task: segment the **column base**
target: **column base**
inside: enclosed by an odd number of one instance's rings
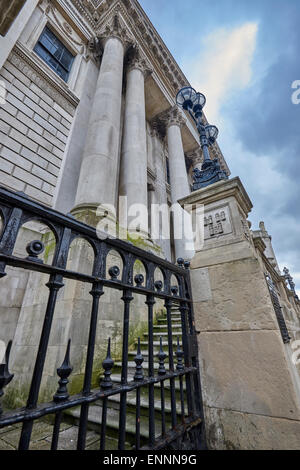
[[[93,227],[97,229],[97,234],[99,231],[99,238],[103,239],[109,237],[118,238],[118,228],[116,218],[116,214],[104,205],[103,207],[99,204],[85,204],[77,206],[71,210],[70,215],[77,219],[79,221],[83,223]]]
[[[125,230],[127,236],[126,240],[130,243],[137,247],[145,250],[152,253],[157,256],[164,257],[163,252],[160,246],[155,243],[154,242],[150,237],[149,234],[143,231],[139,232],[134,231],[134,232],[123,229],[124,230]]]

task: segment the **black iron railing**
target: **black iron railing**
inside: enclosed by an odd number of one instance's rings
[[[126,435],[126,405],[129,392],[136,392],[136,428],[135,449],[141,448],[140,424],[141,404],[141,391],[147,390],[149,412],[148,417],[149,436],[147,443],[143,442],[143,449],[180,448],[182,440],[188,441],[184,445],[196,450],[204,447],[204,428],[198,360],[189,272],[189,264],[180,259],[178,265],[174,265],[150,253],[118,239],[99,239],[95,229],[76,220],[71,216],[66,216],[31,200],[24,195],[0,187],[0,208],[3,225],[0,241],[0,278],[5,276],[7,266],[48,274],[48,300],[26,406],[22,408],[5,412],[0,407],[0,429],[16,423],[22,423],[18,449],[23,450],[29,449],[34,422],[40,418],[54,415],[54,422],[51,449],[56,450],[59,444],[60,427],[66,411],[79,406],[80,414],[78,427],[77,450],[85,449],[88,424],[88,415],[91,404],[101,401],[102,407],[101,429],[99,439],[99,449],[104,450],[107,427],[108,399],[116,395],[120,397],[119,414],[118,448],[124,450]],[[68,381],[72,371],[70,360],[70,338],[62,365],[57,370],[59,380],[57,392],[53,391],[53,402],[39,404],[39,395],[58,292],[63,286],[64,279],[77,280],[91,285],[91,313],[83,388],[81,393],[70,396],[68,392]],[[107,357],[103,362],[104,375],[98,389],[92,389],[92,377],[99,306],[105,288],[121,291],[124,306],[121,381],[113,384],[111,374],[114,363],[111,357],[110,341],[108,337]],[[131,303],[135,294],[144,296],[148,311],[148,375],[144,374],[140,343],[134,360],[136,365],[134,377],[128,377],[128,341]],[[28,257],[24,258],[14,256],[13,252],[19,231],[23,225],[30,221],[38,221],[48,226],[55,236],[56,246],[51,266],[40,261],[39,255],[43,252],[43,243],[35,240],[27,246]],[[67,270],[67,262],[70,245],[76,238],[85,238],[94,249],[94,262],[92,275]],[[158,358],[154,357],[153,338],[153,311],[156,299],[163,299],[167,315],[168,367],[166,363],[167,356],[161,346]],[[171,310],[175,304],[181,313],[182,339],[182,349],[178,339],[177,347],[173,350]],[[13,343],[9,342],[4,362],[0,367],[0,397],[7,385],[13,386],[13,375],[8,371],[9,356]],[[117,251],[123,260],[123,273],[118,280],[118,268],[112,265],[108,270],[107,259],[110,250]],[[160,386],[160,429],[158,434],[155,413],[155,389]],[[170,393],[171,411],[171,424],[166,423],[165,390],[166,382]],[[141,260],[146,272],[145,281],[141,274],[134,276],[134,263]],[[163,281],[155,281],[154,274],[157,267],[163,274]],[[171,276],[177,278],[178,286],[171,285]],[[155,360],[159,361],[159,367],[155,375]],[[179,382],[179,394],[175,387],[175,381]]]

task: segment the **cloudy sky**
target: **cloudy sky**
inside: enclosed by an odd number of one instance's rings
[[[300,0],[219,0],[139,0],[142,6],[192,85],[207,96],[206,115],[211,123],[217,125],[220,131],[219,144],[233,175],[240,177],[254,205],[254,209],[249,217],[253,229],[258,228],[259,221],[264,220],[267,229],[271,235],[280,268],[289,267],[300,293],[300,104],[292,104],[292,93],[300,99],[300,94],[292,88],[293,81],[300,80]]]

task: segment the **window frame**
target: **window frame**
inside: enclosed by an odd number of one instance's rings
[[[48,23],[43,28],[34,46],[33,50],[42,61],[62,80],[66,83],[68,83],[76,57],[76,54],[74,55],[73,51],[68,47],[65,44],[60,38],[52,29]],[[42,41],[45,37],[51,44],[51,40],[46,36],[48,30],[50,38],[53,36],[55,40],[59,43],[60,49],[60,58],[55,57],[55,53],[51,52]],[[61,60],[65,53],[72,57],[67,67],[61,62]],[[50,59],[49,61],[44,58],[48,55],[52,59],[53,63],[57,65],[57,67],[51,65]],[[40,49],[45,52],[45,56],[40,53],[38,49]],[[57,46],[54,41],[53,47]],[[63,74],[59,72],[60,69],[63,73]],[[55,52],[58,50],[59,51],[58,47]]]

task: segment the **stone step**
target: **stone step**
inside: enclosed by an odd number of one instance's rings
[[[106,434],[111,439],[117,439],[119,432],[119,411],[112,408],[107,411]],[[102,408],[92,404],[89,409],[87,428],[89,430],[93,430],[100,434],[101,430],[102,414]],[[135,432],[135,416],[128,413],[126,421],[126,444],[127,449],[133,449]],[[80,407],[71,409],[65,411],[65,418],[67,421],[78,425],[80,416]],[[147,438],[148,423],[146,419],[141,419],[141,438]],[[107,447],[106,447],[106,450],[113,450]]]
[[[160,344],[160,341],[154,340],[153,342],[153,346],[159,348]],[[165,341],[165,338],[163,338],[162,343],[163,348],[166,347],[168,347],[168,341]],[[144,347],[148,346],[148,341],[141,341],[141,346]],[[176,345],[177,347],[177,340],[175,341],[174,337],[172,343],[174,348]],[[181,345],[181,342],[180,343]]]
[[[153,349],[155,360],[157,360],[157,355],[160,349],[160,342],[158,341],[154,341],[153,345]],[[147,356],[148,356],[148,343],[146,342],[141,342],[142,351],[147,352]],[[162,343],[163,349],[164,352],[168,354],[168,343],[167,341],[163,341]],[[173,341],[172,343],[174,352],[176,352],[177,346],[177,341]],[[136,353],[136,347],[135,350],[130,352],[129,354],[132,356],[131,352],[132,353]],[[181,349],[183,349],[181,341],[180,342]],[[144,356],[144,360],[145,358],[146,356]]]
[[[134,375],[134,371],[135,371],[136,365],[134,361],[128,361],[127,365],[128,367],[128,373],[131,369],[133,372],[131,375]],[[113,370],[114,372],[116,367],[121,368],[122,366],[122,362],[116,361],[118,362],[115,362]],[[148,371],[149,363],[145,361],[143,364],[142,363],[144,371]],[[159,367],[159,366],[158,362],[154,362],[154,368],[156,371]],[[166,366],[167,364],[167,359],[165,362]],[[166,369],[168,369],[167,366]]]
[[[168,328],[167,322],[166,324],[158,325],[154,325],[153,330],[154,328],[154,332],[156,330],[160,331],[158,330],[163,330]],[[182,325],[177,323],[172,323],[172,330],[176,329],[180,329],[180,330],[182,329]]]
[[[143,367],[144,367],[144,363],[147,362],[148,354],[148,350],[141,350],[141,353],[144,359]],[[133,351],[128,353],[128,359],[133,362],[136,355],[136,352]],[[154,362],[157,362],[158,358],[157,353],[158,355],[158,351],[154,351]],[[173,348],[173,354],[174,360],[177,358],[176,353],[176,349]],[[166,346],[164,350],[167,354],[168,353],[168,349]],[[167,359],[166,357],[166,361],[167,363]],[[159,351],[159,348],[158,349]]]
[[[107,420],[106,425],[108,438],[117,438],[119,434],[119,407],[114,407],[112,402],[110,402],[107,412]],[[102,413],[102,404],[94,404],[89,407],[89,411],[87,428],[95,431],[99,433],[101,432]],[[136,433],[136,418],[135,413],[130,413],[127,409],[126,418],[126,436],[127,448],[134,446]],[[140,425],[141,445],[146,444],[149,433],[149,421],[148,416],[140,416]],[[68,420],[76,424],[79,424],[80,412],[80,407],[70,409],[65,411]],[[158,438],[161,434],[161,421],[158,414],[155,415],[155,437]],[[171,427],[168,415],[166,413],[166,423],[167,429]],[[115,405],[119,405],[116,402]]]
[[[172,316],[171,319],[173,324],[174,321],[174,323],[176,322],[180,323],[181,326],[181,318],[180,316],[176,317]],[[167,324],[167,318],[161,318],[157,320],[158,324]]]
[[[111,375],[111,379],[113,383],[118,384],[122,383],[121,382],[121,375],[115,373]],[[171,389],[170,388],[170,382],[167,378],[164,382],[164,387],[166,391]],[[175,390],[178,391],[180,390],[179,381],[178,379],[175,379]],[[128,382],[133,381],[133,375],[129,374],[128,375]],[[145,387],[142,387],[142,392],[144,392],[148,393],[148,389],[147,386],[143,386]],[[161,390],[160,389],[160,383],[155,383],[157,384],[154,384],[155,389]],[[186,388],[185,381],[183,381],[183,389],[185,392]],[[145,374],[145,377],[147,377],[147,374]]]
[[[141,389],[148,393],[141,393],[141,402],[140,400],[141,408],[141,416],[148,416],[149,406],[148,389],[147,385]],[[131,391],[133,392],[128,392],[126,401],[127,405],[127,411],[135,414],[136,406],[136,391]],[[109,398],[108,402],[109,404],[109,408],[119,409],[119,405],[120,399],[119,395],[114,395]],[[154,401],[154,408],[156,412],[161,413],[161,403],[160,396],[157,394]],[[171,402],[169,396],[165,396],[165,410],[166,414],[171,414]],[[179,400],[176,400],[176,410],[178,415],[182,414],[181,413],[181,405]],[[101,402],[95,404],[95,406],[101,406]],[[187,410],[185,410],[185,411],[187,415]]]
[[[162,336],[162,337],[166,337],[168,336],[168,332],[153,332],[153,336],[156,338]],[[172,335],[175,337],[179,336],[180,337],[182,336],[182,332],[181,331],[179,332],[173,332],[172,330]],[[144,333],[144,337],[148,337],[149,335],[148,333]]]

